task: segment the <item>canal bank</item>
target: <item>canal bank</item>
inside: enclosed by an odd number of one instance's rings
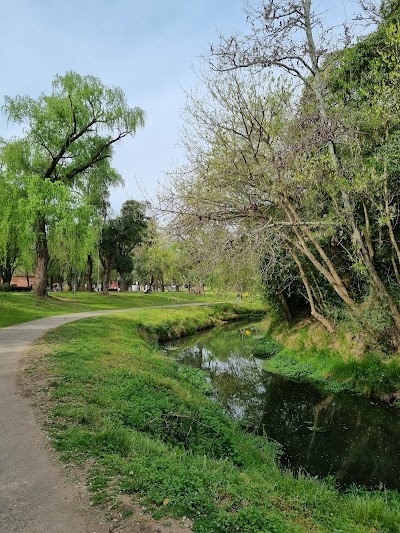
[[[278,466],[279,445],[262,436],[249,434],[216,403],[202,370],[186,368],[160,352],[154,341],[173,332],[177,337],[221,318],[221,311],[202,308],[164,311],[151,310],[115,316],[111,322],[105,318],[97,318],[68,325],[49,334],[38,346],[30,368],[33,396],[42,413],[53,444],[65,461],[84,472],[95,502],[110,506],[118,506],[122,515],[129,516],[135,504],[159,517],[190,517],[193,521],[192,531],[203,533],[240,531],[257,532],[317,532],[348,531],[360,532],[397,531],[400,520],[400,500],[397,492],[384,490],[368,492],[358,489],[343,494],[337,491],[332,481],[320,481],[301,474],[296,476]]]
[[[205,371],[215,399],[219,401],[227,413],[247,431],[278,443],[280,450],[280,463],[285,467],[289,467],[296,473],[302,471],[314,476],[334,478],[342,491],[354,484],[370,489],[379,489],[383,487],[400,490],[400,411],[384,403],[363,396],[329,390],[321,386],[286,378],[265,370],[265,361],[255,356],[268,348],[271,352],[279,346],[265,335],[262,322],[222,326],[174,343],[167,352],[182,364]]]
[[[279,348],[271,354],[266,351],[266,360],[264,364],[266,370],[288,378],[322,385],[325,389],[335,392],[345,391],[363,395],[375,399],[383,401],[395,407],[400,406],[400,359],[399,354],[386,354],[382,352],[366,350],[364,345],[360,342],[357,336],[352,336],[348,332],[340,331],[330,334],[319,325],[307,319],[291,327],[283,324],[275,324],[268,321],[266,329],[269,337],[278,343]]]

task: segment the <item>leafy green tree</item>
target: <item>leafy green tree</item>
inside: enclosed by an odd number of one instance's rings
[[[16,210],[16,206],[18,201],[18,190],[14,188],[7,183],[2,174],[0,174],[0,180],[2,187],[0,205],[1,220],[0,229],[0,275],[2,279],[2,283],[10,285],[12,276],[16,266],[20,253],[18,241],[19,227],[19,222]]]
[[[103,268],[103,294],[108,294],[111,272],[114,267],[120,275],[121,283],[121,289],[126,290],[128,284],[131,279],[130,275],[133,268],[133,262],[132,255],[135,248],[141,242],[148,223],[148,219],[146,213],[147,204],[143,202],[139,202],[135,200],[128,200],[123,205],[119,216],[113,219],[106,220],[103,226],[99,249],[100,258]]]
[[[97,215],[88,196],[88,189],[96,188],[106,190],[116,176],[110,165],[114,145],[144,125],[144,112],[139,108],[130,108],[121,89],[117,87],[107,87],[99,79],[92,76],[82,76],[71,71],[62,76],[57,75],[53,82],[53,89],[50,95],[42,95],[35,99],[28,96],[6,97],[3,110],[8,120],[25,126],[26,135],[22,139],[12,140],[3,149],[3,163],[7,168],[7,174],[19,182],[24,200],[20,206],[20,220],[29,227],[33,237],[36,257],[36,294],[42,296],[46,294],[48,268],[52,236],[61,234],[58,229],[61,225],[63,234],[69,233],[71,242],[77,237],[81,240],[82,234],[76,231],[77,216],[84,227],[91,228],[98,226]],[[24,242],[24,246],[32,245],[32,238],[30,243]],[[81,254],[87,256],[87,250]]]
[[[135,251],[134,256],[134,271],[137,278],[155,288],[164,291],[167,285],[174,285],[177,292],[182,284],[187,284],[191,282],[192,278],[192,274],[193,262],[185,242],[174,235],[174,228],[168,226],[164,227],[160,227],[155,219],[151,219],[142,242]]]
[[[90,199],[90,202],[98,216],[103,222],[107,217],[107,213],[111,208],[109,200],[109,188],[105,189],[104,187],[97,187],[95,183],[89,183],[87,192]],[[87,254],[85,280],[86,290],[90,292],[93,291],[93,276],[94,254],[92,250]],[[113,187],[116,183],[122,183],[122,178],[117,175],[117,173],[111,174],[108,171],[105,175],[97,177],[97,182],[103,181]],[[96,252],[98,257],[98,245],[97,243]],[[99,262],[99,257],[96,258]]]
[[[99,243],[99,257],[103,268],[102,289],[104,295],[108,294],[111,277],[111,273],[116,260],[117,249],[116,245],[117,231],[116,219],[108,219],[103,223],[100,242]]]
[[[291,110],[290,90],[287,86],[276,84],[265,74],[243,76],[235,72],[209,76],[206,80],[207,93],[202,100],[195,94],[187,106],[190,112],[189,124],[195,124],[196,132],[187,136],[188,142],[193,143],[190,148],[190,170],[184,168],[174,176],[173,188],[167,200],[171,201],[171,211],[178,213],[177,222],[187,227],[181,233],[200,238],[200,242],[191,248],[203,254],[211,272],[218,264],[225,265],[225,281],[231,285],[234,280],[236,290],[242,291],[247,286],[254,284],[255,270],[259,264],[269,265],[269,272],[279,269],[278,261],[289,256],[289,251],[299,246],[299,253],[305,254],[338,293],[351,304],[353,303],[335,266],[325,254],[325,260],[329,265],[330,271],[318,260],[318,237],[330,234],[333,223],[328,219],[322,219],[316,209],[320,202],[304,201],[305,193],[316,189],[301,182],[303,161],[296,161],[300,152],[293,139],[294,116]],[[326,322],[316,307],[312,291],[307,291],[313,315],[320,321]],[[286,282],[279,283],[280,297],[284,300]],[[267,253],[272,260],[263,261]]]
[[[132,255],[135,247],[139,245],[142,240],[148,224],[148,218],[146,214],[147,203],[134,200],[127,200],[123,205],[119,216],[117,219],[117,230],[118,238],[116,243],[117,247],[117,251],[115,267],[120,276],[121,282],[121,289],[126,290],[128,285],[132,280],[131,274],[133,267],[133,260]]]

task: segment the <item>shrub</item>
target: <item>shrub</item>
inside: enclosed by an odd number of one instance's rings
[[[253,356],[263,358],[268,358],[273,356],[280,352],[283,348],[281,344],[275,340],[271,336],[267,336],[260,339],[255,339],[253,347]]]

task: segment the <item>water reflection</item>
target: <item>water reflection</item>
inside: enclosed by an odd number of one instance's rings
[[[313,475],[323,476],[332,475],[344,486],[354,483],[373,488],[385,486],[394,489],[400,489],[400,413],[384,404],[372,402],[368,399],[347,394],[336,394],[326,393],[308,384],[294,382],[263,371],[261,361],[251,356],[251,336],[244,335],[237,325],[232,328],[215,330],[177,344],[181,350],[174,353],[181,362],[207,371],[216,396],[230,414],[249,430],[259,434],[266,434],[283,445],[282,462],[296,469],[301,468]]]

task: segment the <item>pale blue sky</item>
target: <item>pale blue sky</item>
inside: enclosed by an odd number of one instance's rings
[[[184,90],[190,90],[196,83],[191,66],[198,64],[200,56],[208,51],[209,43],[216,42],[219,29],[224,33],[245,29],[245,17],[242,11],[243,0],[79,0],[60,1],[54,0],[0,0],[1,16],[0,45],[2,79],[0,93],[2,104],[4,95],[28,94],[34,97],[51,91],[51,81],[56,73],[62,74],[69,70],[97,76],[107,84],[120,86],[124,91],[130,105],[143,107],[147,114],[147,122],[144,130],[139,131],[133,139],[124,140],[116,152],[114,164],[125,180],[125,187],[112,192],[112,204],[116,211],[127,198],[144,199],[138,187],[146,189],[150,198],[154,198],[158,182],[163,182],[165,173],[173,169],[175,162],[181,161],[183,156],[178,147],[182,109],[185,101]],[[329,17],[334,21],[343,20],[344,8],[349,18],[356,8],[352,1],[321,0],[319,4],[329,10]],[[0,117],[0,136],[8,137],[19,130],[6,126],[5,118]]]

